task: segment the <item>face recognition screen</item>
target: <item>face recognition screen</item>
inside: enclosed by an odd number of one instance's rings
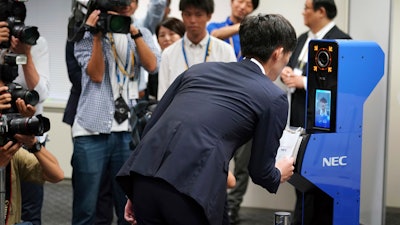
[[[314,127],[324,129],[330,129],[331,127],[331,121],[330,117],[331,113],[331,91],[329,90],[316,89],[315,98],[315,114]]]

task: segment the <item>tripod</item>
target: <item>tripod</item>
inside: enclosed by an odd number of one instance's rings
[[[5,217],[6,219],[5,211],[5,207],[6,189],[5,183],[6,179],[6,167],[2,167],[1,169],[0,167],[0,225],[5,225]]]

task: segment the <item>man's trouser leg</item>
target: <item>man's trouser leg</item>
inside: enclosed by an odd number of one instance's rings
[[[235,187],[230,190],[228,194],[228,205],[231,225],[237,223],[239,219],[238,212],[248,185],[249,177],[248,165],[251,153],[252,142],[251,140],[245,144],[238,149],[235,154],[233,159],[235,164],[234,167],[234,175],[236,179],[236,183]]]

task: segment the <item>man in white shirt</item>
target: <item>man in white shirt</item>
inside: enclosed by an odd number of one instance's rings
[[[237,61],[234,50],[230,45],[225,42],[210,35],[209,34],[206,28],[208,22],[211,18],[214,8],[214,4],[213,0],[198,1],[188,0],[181,0],[179,6],[182,13],[182,18],[186,28],[186,32],[183,38],[167,48],[163,51],[159,71],[158,100],[162,97],[175,78],[191,66],[195,64],[214,61],[231,62]]]

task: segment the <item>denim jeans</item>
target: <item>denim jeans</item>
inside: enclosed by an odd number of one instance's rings
[[[22,207],[21,218],[25,221],[29,221],[34,225],[41,225],[41,212],[43,203],[44,193],[44,188],[42,184],[38,184],[30,182],[21,181],[21,187]]]
[[[126,200],[125,195],[122,190],[116,182],[115,177],[117,173],[129,156],[131,152],[129,145],[131,137],[129,132],[113,132],[110,134],[103,134],[97,135],[76,137],[73,139],[74,149],[71,161],[73,169],[72,177],[73,195],[72,225],[83,225],[94,224],[96,212],[96,206],[101,186],[101,180],[108,172],[111,180],[112,196],[118,220],[118,225],[128,224],[123,217]]]

